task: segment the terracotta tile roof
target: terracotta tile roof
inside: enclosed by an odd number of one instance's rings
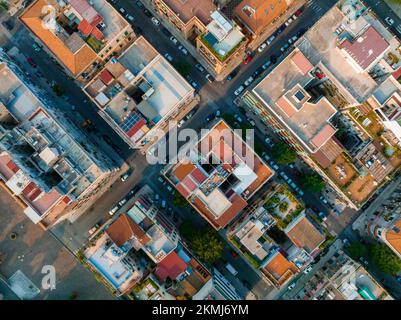
[[[87,68],[97,57],[96,53],[86,44],[74,54],[52,31],[43,27],[42,19],[44,18],[43,8],[47,6],[58,6],[54,0],[39,0],[34,3],[21,15],[20,19],[47,47],[65,66],[73,74],[77,76]]]
[[[187,265],[183,259],[179,257],[177,253],[173,251],[163,259],[157,266],[155,273],[156,276],[160,281],[164,282],[168,276],[171,280],[174,280],[187,269]]]
[[[176,188],[184,198],[187,198],[189,196],[190,192],[180,183],[174,187],[176,187]]]
[[[325,238],[314,226],[307,218],[306,216],[302,216],[294,225],[290,225],[285,231],[285,232],[292,242],[299,248],[303,249],[309,253],[311,253],[317,249],[320,244],[324,242]]]
[[[370,26],[364,33],[352,42],[347,39],[343,42],[341,46],[355,61],[364,71],[367,68],[391,46],[389,44],[373,26]]]
[[[223,228],[235,218],[247,205],[247,201],[245,200],[240,196],[236,194],[235,194],[231,200],[232,204],[217,220],[218,225]]]
[[[385,237],[387,241],[390,245],[393,250],[399,255],[401,256],[401,219],[395,223],[393,227],[386,232]]]
[[[179,181],[181,181],[196,168],[194,164],[190,163],[181,163],[175,168],[174,173],[174,174]]]
[[[128,241],[134,237],[141,243],[144,245],[151,240],[142,229],[142,228],[137,225],[126,213],[119,215],[118,219],[113,222],[106,231],[108,235],[116,245],[120,247],[124,245]]]
[[[89,36],[91,33],[93,29],[93,26],[90,25],[88,21],[84,19],[84,20],[80,21],[82,22],[78,25],[78,30],[85,36]]]
[[[236,7],[235,11],[236,15],[243,21],[254,34],[258,34],[264,31],[265,28],[272,23],[272,21],[278,17],[287,10],[288,6],[286,0],[244,0]]]
[[[191,174],[192,177],[200,184],[208,177],[198,168],[194,170]]]
[[[265,266],[262,267],[262,271],[266,273],[275,280],[278,285],[282,284],[289,280],[293,275],[299,272],[299,269],[291,262],[284,257],[280,252],[276,252],[272,258],[268,262]]]

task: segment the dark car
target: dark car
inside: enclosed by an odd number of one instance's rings
[[[168,37],[172,36],[171,35],[171,34],[166,28],[162,27],[161,29],[162,33],[166,35]]]
[[[233,70],[235,71],[231,72],[227,78],[228,81],[231,81],[238,73],[238,71],[237,70]]]
[[[252,289],[252,285],[246,280],[242,280],[242,284],[245,285],[243,286],[250,290]]]
[[[273,54],[270,58],[271,63],[274,64],[277,62],[277,57],[274,55]]]
[[[142,1],[137,0],[139,1],[136,1],[136,5],[140,8],[144,7],[142,6],[144,5],[140,2]]]
[[[13,25],[10,21],[3,21],[2,24],[6,29],[10,31],[12,30],[14,26]]]
[[[150,11],[146,9],[143,10],[143,11],[146,16],[150,18],[151,16],[152,18],[152,15]]]

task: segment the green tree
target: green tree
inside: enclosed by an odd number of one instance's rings
[[[192,69],[192,65],[182,61],[174,61],[172,64],[177,71],[184,77],[186,77],[191,73]]]
[[[354,242],[349,246],[347,250],[351,258],[357,260],[361,257],[366,257],[368,254],[368,250],[367,246],[363,245],[360,243]]]
[[[272,156],[279,164],[286,165],[295,162],[297,158],[296,152],[292,149],[285,143],[283,142],[279,142],[273,147],[272,152]]]
[[[280,203],[279,208],[280,212],[285,213],[288,209],[289,205],[288,202],[284,201]]]
[[[323,180],[317,173],[312,173],[314,174],[304,174],[301,179],[301,185],[307,190],[313,192],[320,192],[325,186],[325,184]]]
[[[209,263],[213,263],[217,261],[221,256],[224,246],[216,231],[212,230],[209,230],[205,232],[199,232],[194,235],[191,242],[191,247],[196,254],[204,261]]]
[[[373,262],[382,272],[387,273],[392,275],[396,274],[401,271],[401,260],[387,245],[383,244],[378,244],[370,247],[370,255]]]
[[[188,201],[180,194],[176,192],[173,197],[173,202],[174,206],[179,207],[187,207],[188,205]]]

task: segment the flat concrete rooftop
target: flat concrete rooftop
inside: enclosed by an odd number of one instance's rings
[[[339,8],[336,6],[329,11],[306,33],[297,46],[308,59],[316,66],[320,61],[333,75],[351,94],[359,102],[364,102],[378,85],[374,79],[366,72],[357,73],[352,67],[349,62],[341,52],[337,42],[338,38],[336,31],[342,24],[346,24],[346,18]],[[364,17],[360,17],[355,23],[359,29],[365,26]],[[349,29],[355,32],[351,25]]]
[[[265,104],[278,119],[282,122],[313,152],[323,144],[333,135],[335,131],[328,122],[337,111],[329,101],[324,97],[312,102],[310,101],[311,97],[308,92],[304,89],[314,78],[309,72],[313,69],[312,63],[306,69],[308,62],[297,49],[279,65],[256,86],[253,91]]]

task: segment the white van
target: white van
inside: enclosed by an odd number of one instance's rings
[[[225,266],[228,271],[234,276],[235,276],[239,273],[238,272],[230,263],[227,263],[226,266]]]

